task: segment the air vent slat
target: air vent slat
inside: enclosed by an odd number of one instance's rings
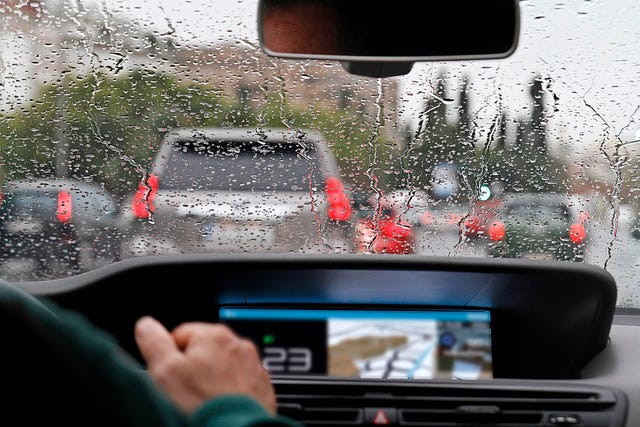
[[[320,424],[325,425],[357,425],[362,423],[362,415],[363,409],[357,408],[327,407],[329,408],[305,408],[298,416],[300,420],[303,420],[306,425]]]
[[[440,424],[444,423],[473,424],[480,425],[487,424],[491,425],[498,424],[536,425],[540,423],[544,415],[538,412],[519,412],[515,411],[511,412],[487,413],[462,413],[454,411],[439,411],[399,410],[401,424],[408,425],[427,425],[435,423]]]

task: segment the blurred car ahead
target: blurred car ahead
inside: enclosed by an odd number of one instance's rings
[[[0,210],[0,260],[5,277],[30,271],[35,278],[74,274],[119,260],[120,245],[120,231],[115,198],[98,184],[68,179],[11,180],[3,186]]]
[[[350,251],[348,220],[352,210],[351,202],[341,179],[337,164],[322,134],[283,129],[199,128],[195,129],[179,129],[169,132],[155,158],[151,172],[141,184],[125,213],[125,223],[130,224],[129,237],[123,246],[123,257],[165,253],[212,252],[221,253],[255,252]]]
[[[532,194],[518,193],[505,196],[493,222],[489,225],[486,236],[490,241],[488,248],[489,255],[495,257],[522,258],[540,259],[566,261],[583,261],[585,249],[588,240],[586,224],[589,220],[588,212],[580,211],[578,207],[561,194]]]

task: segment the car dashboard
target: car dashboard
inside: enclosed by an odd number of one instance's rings
[[[640,342],[636,317],[615,315],[616,283],[607,271],[587,264],[527,260],[376,255],[206,255],[162,256],[129,259],[69,278],[18,284],[21,288],[83,314],[89,321],[112,334],[124,350],[142,363],[133,336],[133,324],[142,315],[152,315],[170,329],[185,321],[223,322],[255,342],[274,381],[280,412],[309,425],[397,425],[420,426],[476,425],[528,425],[632,426],[640,422],[640,412],[631,403],[640,399],[639,374],[634,364]]]

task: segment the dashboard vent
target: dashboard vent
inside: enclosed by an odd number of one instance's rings
[[[524,385],[501,384],[497,382],[449,383],[408,381],[296,379],[274,378],[280,413],[310,426],[392,425],[411,426],[557,426],[587,425],[608,426],[622,426],[626,417],[626,396],[621,392],[613,389],[579,385],[561,386],[554,384],[528,383]]]

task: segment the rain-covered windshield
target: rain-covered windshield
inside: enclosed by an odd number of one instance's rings
[[[219,252],[288,252],[463,256],[525,256],[530,252],[562,262],[585,262],[603,267],[613,274],[619,286],[618,307],[640,308],[640,247],[638,187],[640,124],[640,69],[633,53],[640,44],[640,5],[634,1],[519,1],[522,17],[520,39],[514,56],[501,60],[416,63],[408,75],[382,79],[350,75],[339,62],[275,59],[261,52],[257,38],[257,2],[216,1],[108,0],[94,2],[58,0],[0,1],[0,182],[4,194],[15,180],[68,179],[91,184],[117,202],[117,219],[106,224],[79,220],[73,211],[87,199],[62,189],[38,209],[50,209],[47,241],[56,243],[45,251],[24,237],[25,226],[4,218],[0,224],[0,274],[9,280],[28,281],[63,277],[131,257],[162,253]],[[513,238],[508,221],[500,217],[502,202],[514,193],[559,195],[576,216],[554,238],[566,251],[559,255],[518,242],[516,251],[494,250]],[[165,138],[173,129],[236,129],[265,145],[224,155],[209,146],[201,156],[188,149],[169,161],[159,154]],[[262,133],[264,128],[279,129],[292,146],[280,147]],[[317,164],[311,142],[331,153],[326,164]],[[558,215],[531,207],[521,221]],[[452,18],[451,31],[465,32]],[[308,131],[316,132],[320,139],[312,141]]]

